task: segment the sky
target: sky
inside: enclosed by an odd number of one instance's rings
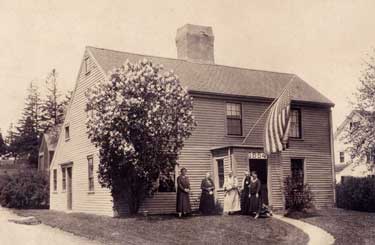
[[[358,80],[367,55],[372,53],[375,43],[374,15],[375,1],[319,0],[312,1],[297,0],[293,1],[283,0],[256,1],[242,0],[205,1],[195,0],[134,1],[122,0],[103,1],[97,0],[48,0],[11,1],[0,0],[0,127],[5,135],[11,122],[16,123],[21,116],[27,89],[31,80],[42,88],[47,74],[55,68],[58,74],[58,81],[61,91],[73,90],[85,46],[90,46],[165,57],[176,58],[175,36],[177,28],[187,23],[212,26],[215,37],[215,63],[246,68],[295,73],[335,103],[333,114],[334,125],[338,125],[350,111],[349,101],[354,99],[353,93],[359,84]]]

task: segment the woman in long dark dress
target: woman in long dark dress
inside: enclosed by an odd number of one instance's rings
[[[212,179],[210,173],[207,173],[205,178],[202,180],[201,185],[202,195],[201,193],[200,204],[199,209],[202,214],[212,214],[215,208],[214,194],[213,192],[215,188],[214,183]]]
[[[190,184],[189,179],[186,175],[187,171],[186,168],[182,168],[180,176],[177,179],[177,188],[176,209],[176,213],[177,211],[179,217],[183,217],[181,216],[184,215],[191,213],[190,198],[189,196],[190,192]]]
[[[259,192],[260,194],[261,183],[259,179],[258,180],[257,175],[254,171],[251,176],[250,187],[250,192],[249,196],[250,198],[250,202],[249,213],[251,214],[255,214],[255,217],[253,218],[257,219],[259,217],[260,207],[260,197]]]
[[[249,187],[251,178],[249,172],[250,171],[245,171],[245,175],[242,182],[241,202],[241,212],[243,215],[247,215],[249,211],[250,200],[249,197],[250,190]]]

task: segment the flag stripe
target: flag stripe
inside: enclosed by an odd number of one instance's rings
[[[291,101],[290,94],[290,85],[291,81],[285,88],[282,93],[275,101],[270,107],[266,122],[264,133],[264,141],[263,139],[265,153],[268,155],[272,153],[281,152],[283,149],[283,144],[287,141],[288,137],[288,133],[290,124],[290,105]]]

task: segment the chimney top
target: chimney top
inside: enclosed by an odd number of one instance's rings
[[[213,32],[211,27],[207,26],[203,26],[187,24],[177,29],[176,39],[177,53],[177,58],[193,62],[201,63],[214,64],[214,37]]]

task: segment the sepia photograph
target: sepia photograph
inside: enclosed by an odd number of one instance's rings
[[[235,0],[162,0],[110,0],[0,0],[0,245],[175,245],[217,244],[302,245],[367,245],[375,243],[375,0]]]

